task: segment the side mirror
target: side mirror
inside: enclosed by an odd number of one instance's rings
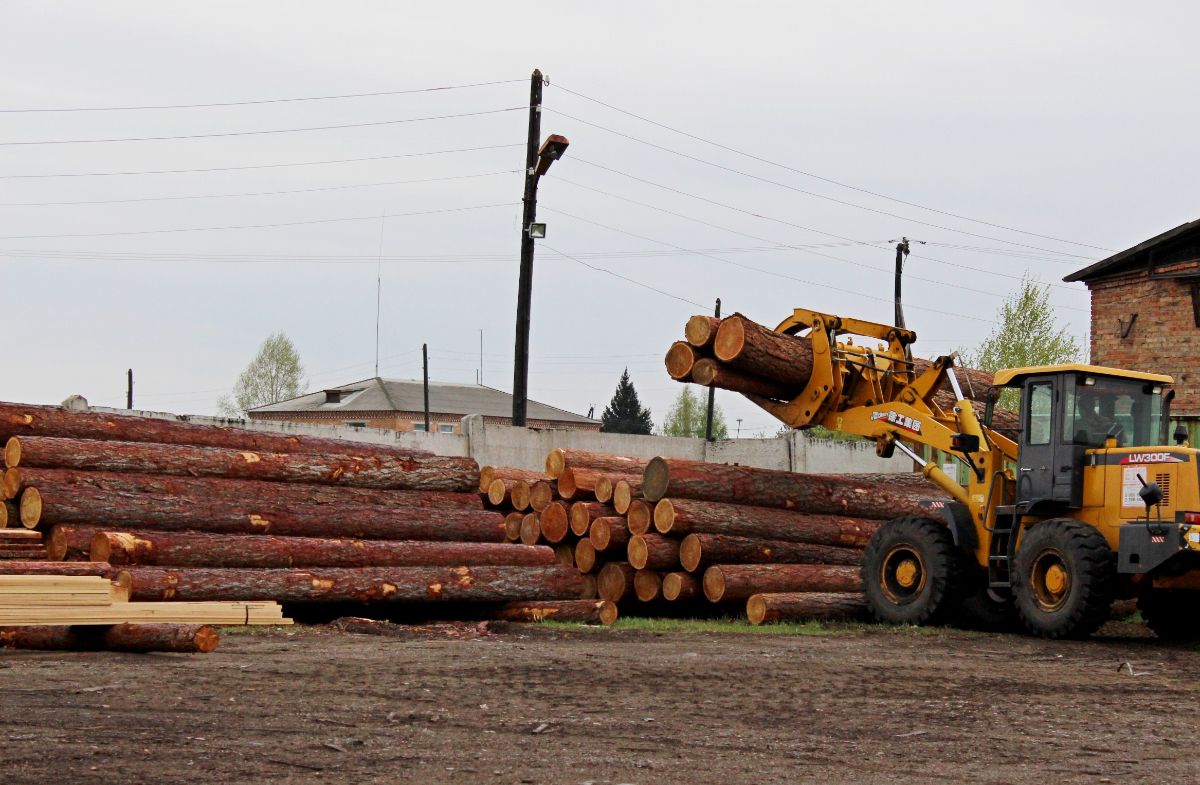
[[[1181,423],[1177,425],[1177,426],[1173,434],[1173,439],[1176,445],[1182,445],[1188,441],[1189,436],[1187,428]]]
[[[1146,507],[1148,517],[1150,508],[1159,504],[1162,500],[1163,496],[1163,492],[1160,486],[1156,483],[1147,483],[1142,486],[1138,493]]]

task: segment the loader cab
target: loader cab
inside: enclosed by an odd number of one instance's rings
[[[1105,447],[1146,447],[1166,444],[1169,401],[1165,388],[1173,382],[1170,376],[1125,371],[1097,366],[1074,364],[1005,370],[994,375],[996,386],[1021,389],[1021,423],[1016,493],[1017,509],[1019,513],[1043,512],[1082,507],[1085,458],[1087,451]]]

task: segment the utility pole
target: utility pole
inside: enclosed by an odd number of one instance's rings
[[[713,442],[713,418],[715,402],[715,388],[709,386],[708,395],[706,425],[706,441]],[[714,316],[719,319],[721,314],[721,299],[716,298]]]
[[[541,112],[543,77],[539,69],[532,72],[530,91],[530,104],[527,141],[526,174],[523,202],[523,210],[515,346],[512,425],[525,427],[528,396],[528,361],[534,249],[534,241],[529,228],[536,218],[538,148],[541,132]]]
[[[127,409],[132,410],[133,408],[133,387],[134,383],[133,378],[133,373],[132,369],[128,369],[127,374],[127,395],[126,399]]]
[[[427,344],[423,344],[422,348],[423,366],[423,375],[424,379],[423,383],[424,401],[424,427],[426,433],[430,432],[430,416],[429,393],[429,368],[428,361]]]
[[[902,307],[902,276],[904,260],[909,255],[909,240],[903,236],[900,241],[896,242],[895,268],[894,301],[895,312],[894,317],[894,326],[904,329],[905,325]]]

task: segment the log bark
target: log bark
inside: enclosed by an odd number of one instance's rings
[[[581,539],[575,544],[574,551],[574,560],[576,568],[582,573],[591,573],[595,568],[597,561],[597,552],[595,548],[588,539]]]
[[[691,380],[693,367],[696,361],[700,358],[695,349],[687,343],[682,341],[676,341],[671,346],[665,356],[665,367],[670,377],[676,381],[687,382]]]
[[[569,523],[571,532],[577,536],[583,537],[588,534],[592,521],[601,517],[612,516],[616,514],[615,508],[596,502],[574,502],[569,509]]]
[[[627,513],[632,503],[642,493],[642,479],[640,475],[636,477],[623,477],[614,482],[612,504],[617,513],[623,515]]]
[[[539,515],[541,535],[547,542],[555,544],[562,542],[565,538],[569,531],[569,518],[566,505],[560,501],[554,501]]]
[[[566,467],[578,467],[619,474],[639,474],[645,467],[646,459],[610,454],[560,448],[554,448],[548,455],[546,461],[546,470],[551,477],[557,478]]]
[[[142,652],[207,653],[215,649],[220,639],[218,628],[208,625],[151,623],[128,623],[117,625],[105,625],[0,627],[0,646],[25,649]]]
[[[549,601],[530,601],[506,603],[492,612],[492,617],[499,620],[519,622],[565,621],[587,623],[603,623],[605,602],[600,600],[553,600]]]
[[[626,548],[631,536],[628,527],[626,518],[618,516],[605,516],[594,520],[589,530],[588,539],[598,552],[612,551],[622,551]]]
[[[220,477],[391,489],[430,490],[469,492],[477,490],[479,469],[474,459],[426,455],[370,456],[324,453],[277,453],[242,451],[224,448],[31,436],[10,438],[5,446],[5,465],[12,469],[22,464],[36,467]]]
[[[804,387],[811,377],[813,366],[812,346],[808,340],[778,333],[751,320],[739,313],[722,320],[713,343],[713,352],[717,359],[747,373],[775,381],[783,385]]]
[[[861,581],[858,567],[796,564],[761,564],[757,565],[716,565],[708,568],[703,575],[703,585],[705,596],[712,602],[747,600],[752,594],[787,592],[861,592]]]
[[[631,534],[644,534],[649,531],[653,520],[653,511],[650,505],[642,500],[634,500],[631,504],[626,516],[628,528]]]
[[[46,538],[46,548],[48,558],[54,561],[92,561],[105,562],[106,558],[92,559],[90,555],[93,538],[100,532],[104,530],[104,527],[94,526],[56,525],[50,531]]]
[[[803,387],[794,385],[790,386],[762,378],[719,363],[711,359],[702,359],[697,361],[692,370],[692,381],[697,384],[747,394],[782,400],[790,400],[802,391]]]
[[[658,599],[662,596],[662,579],[659,573],[653,570],[639,569],[634,573],[634,593],[639,601],[648,602]]]
[[[500,512],[458,508],[441,509],[397,507],[378,505],[314,505],[279,502],[260,504],[254,499],[207,498],[192,496],[154,496],[147,494],[112,492],[85,487],[63,486],[43,494],[43,523],[87,525],[102,521],[111,527],[173,531],[192,530],[228,534],[269,534],[299,536],[368,538],[372,539],[501,542],[505,539],[504,519]]]
[[[388,490],[332,485],[316,485],[206,477],[193,477],[65,469],[35,468],[9,469],[21,487],[47,489],[68,486],[90,487],[102,490],[160,495],[189,495],[218,498],[253,499],[264,502],[273,501],[313,504],[374,504],[406,507],[483,509],[482,501],[477,493],[416,490]]]
[[[55,575],[78,576],[100,576],[112,579],[118,572],[109,563],[87,562],[55,562],[40,560],[12,560],[10,561],[0,561],[0,575]]]
[[[39,545],[29,545],[31,546],[9,547],[0,547],[0,559],[7,560],[46,560],[47,558],[45,546]]]
[[[908,485],[890,482],[889,475],[881,474],[869,480],[860,475],[852,478],[834,474],[801,474],[784,471],[657,457],[648,464],[644,474],[643,493],[647,500],[656,502],[665,497],[693,499],[787,509],[816,514],[835,514],[886,519],[907,515],[922,515],[926,512],[919,502],[923,499],[945,497],[945,493],[931,484],[920,492]]]
[[[582,587],[579,572],[561,565],[536,567],[392,567],[291,569],[183,568],[131,567],[119,574],[128,577],[132,600],[219,601],[273,600],[279,602],[374,601],[397,602],[458,601],[499,601],[577,598]]]
[[[693,315],[686,323],[684,333],[688,344],[698,349],[706,349],[710,347],[715,339],[721,321],[719,318],[703,315]]]
[[[88,552],[92,561],[107,562],[115,566],[135,565],[185,567],[232,567],[251,568],[450,566],[545,566],[557,563],[554,551],[546,546],[528,546],[503,543],[357,540],[349,539],[205,534],[114,530],[110,528],[93,533]]]
[[[628,563],[637,570],[664,570],[676,568],[680,563],[680,541],[655,534],[646,534],[632,536],[627,545]]]
[[[243,425],[231,426],[202,425],[166,419],[68,410],[57,406],[45,406],[0,402],[0,442],[11,436],[42,436],[166,444],[220,447],[243,450],[283,453],[327,453],[365,456],[432,455],[428,451],[340,439],[278,433],[250,430]]]
[[[554,485],[544,480],[540,480],[533,483],[530,487],[530,507],[536,512],[540,513],[551,503],[555,500],[557,494]]]
[[[633,578],[635,571],[627,562],[608,562],[601,569],[597,576],[597,590],[601,599],[615,603],[632,594],[633,590]]]
[[[519,512],[514,512],[506,515],[504,520],[505,532],[505,538],[510,542],[518,542],[520,539],[520,528],[524,515]]]
[[[771,540],[863,548],[883,521],[879,520],[828,515],[813,515],[779,509],[671,498],[659,501],[654,507],[654,525],[658,533],[682,536],[693,533],[750,537]]]
[[[591,469],[586,467],[575,468],[568,466],[562,472],[556,480],[556,489],[560,499],[578,501],[592,499],[604,503],[609,501],[611,497],[611,483],[607,487],[607,498],[601,498],[602,494],[597,492],[598,483],[607,480],[607,474],[602,470]]]
[[[541,530],[539,517],[537,513],[529,513],[524,516],[520,528],[520,542],[528,546],[536,545],[541,539]]]
[[[747,602],[747,616],[750,623],[756,625],[777,621],[802,620],[823,620],[836,621],[865,619],[867,608],[863,595],[855,593],[761,593],[752,595]]]
[[[694,533],[686,536],[679,545],[679,562],[687,572],[696,572],[702,565],[717,564],[759,564],[782,563],[843,565],[856,566],[861,564],[863,555],[859,549],[723,535]]]
[[[682,572],[670,572],[663,577],[662,591],[664,599],[669,601],[686,600],[702,596],[702,588],[701,581],[698,577]]]

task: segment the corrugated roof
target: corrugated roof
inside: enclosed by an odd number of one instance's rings
[[[1143,252],[1162,244],[1176,239],[1194,230],[1200,230],[1200,218],[1174,228],[1123,251],[1075,272],[1062,279],[1066,282],[1088,281],[1102,276],[1118,273],[1126,262],[1133,262],[1135,257]]]
[[[423,383],[418,380],[382,379],[377,377],[327,389],[342,392],[340,402],[327,402],[326,389],[287,400],[250,409],[252,413],[289,412],[331,412],[424,411]],[[501,417],[511,417],[513,395],[487,386],[430,382],[430,413],[464,416],[474,414]],[[595,425],[599,421],[531,400],[528,404],[527,415],[530,420],[556,421]]]

